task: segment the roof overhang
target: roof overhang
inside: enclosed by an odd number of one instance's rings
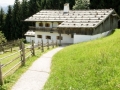
[[[64,14],[62,10],[43,10],[26,19],[25,21],[28,22],[63,22],[56,28],[95,28],[105,21],[110,15],[118,16],[119,17],[115,11],[113,10],[115,9],[99,9],[97,10],[76,10],[70,11],[68,12],[70,13]]]

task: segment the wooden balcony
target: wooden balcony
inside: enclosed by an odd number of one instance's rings
[[[53,28],[43,27],[39,27],[29,26],[29,30],[37,31],[48,32],[57,32],[58,31],[57,28]]]

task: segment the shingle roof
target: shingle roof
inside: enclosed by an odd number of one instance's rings
[[[30,30],[28,31],[23,35],[30,36],[35,36],[35,32],[34,32]]]
[[[114,12],[114,10],[112,9],[103,9],[99,10],[78,10],[70,11],[67,13],[65,13],[61,10],[43,10],[26,19],[25,21],[52,21],[63,22],[57,27],[59,28],[68,27],[75,28],[73,27],[78,28],[82,27],[85,28],[83,27],[89,28],[89,27],[93,28],[91,27],[96,27],[107,18],[110,14]]]

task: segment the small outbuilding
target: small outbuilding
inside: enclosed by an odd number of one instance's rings
[[[32,42],[32,40],[35,41],[35,32],[31,30],[29,30],[24,34],[26,37],[26,41],[28,42]]]

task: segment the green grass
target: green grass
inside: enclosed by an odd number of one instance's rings
[[[120,90],[120,30],[116,30],[113,34],[107,37],[92,41],[88,42],[81,43],[79,44],[75,44],[67,47],[56,54],[53,58],[52,63],[50,76],[47,82],[44,87],[44,90]]]
[[[17,48],[16,46],[12,48],[12,53],[10,49],[7,50],[7,52],[5,52],[2,54],[0,54],[0,58],[2,58],[11,54],[13,54],[17,51],[20,50],[18,46]],[[25,47],[29,46],[31,44],[25,44]]]
[[[11,90],[11,88],[16,82],[25,71],[31,66],[33,62],[43,54],[52,49],[52,48],[51,46],[49,50],[48,51],[46,47],[44,51],[42,54],[41,50],[38,50],[37,50],[37,47],[35,50],[36,52],[36,49],[37,51],[35,54],[35,56],[29,57],[26,61],[26,65],[24,66],[20,66],[12,75],[11,72],[9,76],[8,74],[8,76],[4,78],[4,85],[2,86],[0,86],[0,90]],[[1,56],[8,55],[12,54],[9,52],[7,53],[6,53],[3,55],[0,56],[3,57]],[[13,65],[14,64],[9,65],[12,67]],[[10,68],[8,67],[7,67],[8,69]],[[5,61],[4,62],[5,64]],[[6,70],[6,69],[5,68],[5,70]],[[3,71],[4,73],[4,70]]]
[[[1,88],[0,86],[0,90],[11,90],[11,88],[16,82],[20,77],[32,64],[39,56],[34,56],[32,57],[26,60],[29,60],[27,61],[25,66],[22,67],[22,66],[12,74],[4,79],[4,84]],[[40,55],[41,55],[41,54],[40,53]]]
[[[13,47],[12,49],[14,50],[11,52],[10,50],[7,50],[8,51],[3,53],[3,54],[0,54],[0,61],[2,65],[4,65],[6,64],[12,60],[14,60],[16,58],[20,56],[20,52],[17,52],[19,50],[19,47]],[[17,63],[20,62],[21,58],[16,59],[16,60],[3,68],[2,68],[2,74],[4,75],[8,70],[11,69],[12,67],[15,66]],[[26,46],[30,45],[30,44],[26,44]],[[4,59],[1,60],[1,58],[4,58]],[[9,56],[8,58],[7,56]],[[4,57],[6,57],[5,59]],[[26,51],[26,50],[25,50]],[[16,53],[17,52],[17,53]],[[14,55],[13,54],[14,54]],[[12,56],[11,55],[12,55]],[[14,71],[14,70],[13,71]]]

